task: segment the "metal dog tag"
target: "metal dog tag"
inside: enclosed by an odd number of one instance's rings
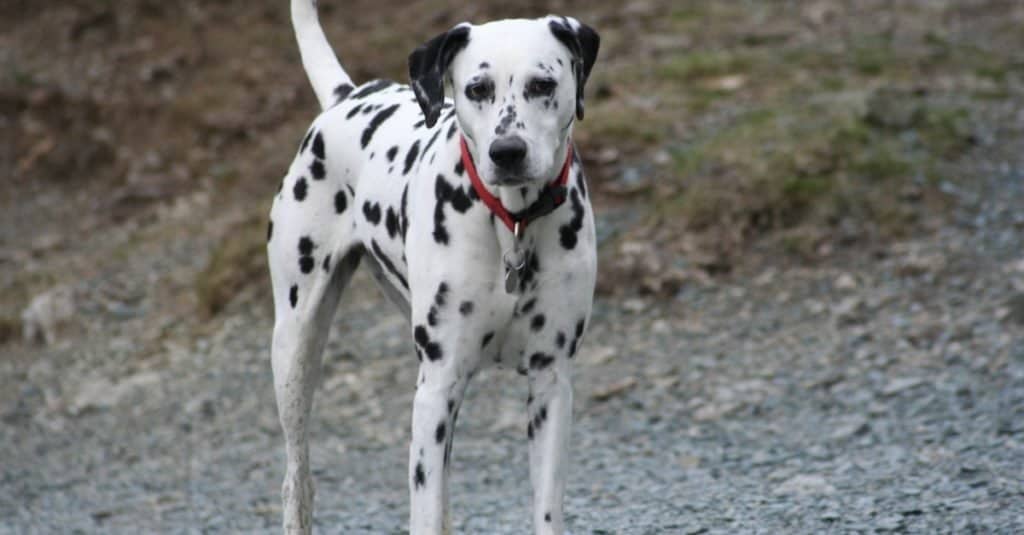
[[[525,266],[525,255],[516,247],[503,253],[503,259],[505,270],[505,289],[508,294],[517,294],[520,290],[520,284]]]

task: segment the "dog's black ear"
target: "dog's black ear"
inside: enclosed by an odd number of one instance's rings
[[[469,24],[461,24],[448,31],[433,38],[415,49],[408,57],[409,73],[413,90],[425,117],[425,124],[430,128],[436,123],[443,105],[444,93],[444,81],[450,63],[456,54],[468,44],[470,29]]]
[[[584,87],[596,60],[600,43],[600,38],[596,31],[587,25],[570,20],[564,17],[555,17],[548,23],[552,33],[562,44],[568,48],[573,57],[573,68],[577,86],[576,107],[576,116],[582,120],[584,116]],[[572,22],[576,22],[575,28]]]

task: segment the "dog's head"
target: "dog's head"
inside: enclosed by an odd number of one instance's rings
[[[574,119],[584,116],[584,86],[597,56],[600,38],[593,29],[571,18],[550,16],[540,19],[517,19],[497,21],[478,26],[463,23],[421,45],[409,56],[409,68],[412,85],[428,126],[433,126],[439,117],[447,90],[454,101],[457,120],[473,155],[481,178],[490,185],[516,185],[551,180],[560,170]]]

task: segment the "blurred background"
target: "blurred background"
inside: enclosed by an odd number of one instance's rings
[[[1024,3],[1014,0],[584,1],[452,3],[322,0],[321,22],[344,66],[358,83],[382,76],[404,82],[407,52],[457,22],[556,13],[574,16],[599,30],[603,45],[587,90],[587,116],[575,129],[598,215],[600,271],[593,327],[580,359],[575,459],[568,505],[570,524],[583,533],[819,532],[824,529],[941,532],[1010,532],[1024,527],[1024,342]],[[267,349],[272,321],[264,242],[271,197],[317,107],[294,44],[287,1],[4,1],[0,10],[0,458],[0,532],[136,530],[248,532],[276,527],[283,447],[274,412]],[[318,524],[328,532],[402,532],[406,512],[404,452],[415,367],[405,325],[362,274],[344,301],[327,351],[313,444],[318,484]],[[455,504],[460,532],[521,533],[528,508],[521,381],[512,373],[495,371],[471,397],[456,450]]]

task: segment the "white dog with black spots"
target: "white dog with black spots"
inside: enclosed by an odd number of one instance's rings
[[[419,46],[409,57],[411,87],[381,80],[355,86],[331,49],[318,22],[314,0],[292,0],[292,17],[304,66],[323,110],[306,134],[275,198],[266,236],[276,315],[271,352],[275,391],[286,448],[286,472],[282,489],[284,532],[311,533],[314,492],[307,436],[312,399],[320,376],[322,352],[339,296],[364,257],[382,288],[407,316],[419,364],[409,453],[410,531],[414,535],[450,532],[448,477],[455,424],[467,385],[482,364],[510,365],[528,377],[527,426],[535,534],[564,534],[563,503],[572,416],[572,361],[587,326],[597,269],[594,221],[581,164],[572,147],[573,122],[583,117],[583,88],[598,53],[599,35],[574,19],[554,16],[459,25]]]

